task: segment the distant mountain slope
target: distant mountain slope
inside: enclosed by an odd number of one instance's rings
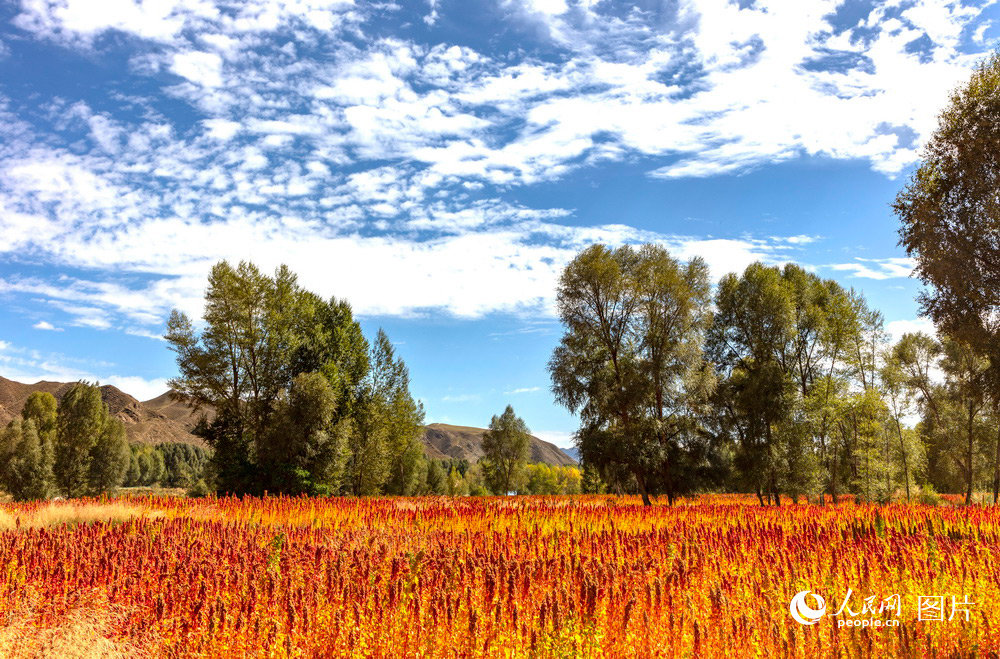
[[[483,456],[482,437],[486,429],[435,423],[426,426],[423,438],[427,455],[434,458],[443,459],[451,458],[464,459],[474,462]],[[554,445],[532,436],[530,462],[566,466],[576,465],[575,461]]]
[[[574,447],[570,447],[568,448],[561,448],[560,450],[567,455],[573,460],[578,463],[580,462],[579,448]]]
[[[190,433],[199,417],[190,407],[182,403],[164,401],[166,394],[144,403],[110,385],[100,387],[102,398],[113,415],[124,423],[129,441],[135,443],[153,444],[164,443],[187,443],[204,445],[204,441]],[[36,391],[48,392],[60,400],[73,384],[43,381],[30,385],[0,377],[0,425],[5,425],[20,412],[27,398]]]

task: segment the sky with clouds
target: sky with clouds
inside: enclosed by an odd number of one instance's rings
[[[198,317],[207,270],[219,259],[252,260],[268,270],[286,262],[312,291],[349,299],[369,336],[384,326],[411,370],[412,387],[433,421],[483,426],[509,402],[536,433],[566,446],[575,419],[553,405],[545,364],[561,330],[552,313],[555,283],[564,264],[584,245],[659,241],[680,257],[704,256],[716,277],[754,262],[796,262],[864,292],[897,333],[927,326],[917,318],[910,262],[897,246],[896,224],[888,206],[914,165],[950,92],[997,43],[1000,13],[994,1],[685,0],[626,3],[596,0],[407,0],[393,3],[338,0],[23,0],[0,4],[0,375],[23,381],[99,378],[145,400],[161,393],[175,366],[160,334],[172,307]]]

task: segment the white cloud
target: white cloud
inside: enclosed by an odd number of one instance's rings
[[[29,384],[41,381],[72,382],[82,380],[113,385],[141,401],[152,399],[170,389],[165,378],[146,379],[140,376],[125,376],[107,373],[107,369],[113,368],[112,364],[76,359],[59,354],[42,355],[37,352],[15,347],[9,343],[0,341],[0,372],[5,378]]]
[[[51,331],[63,331],[63,329],[55,326],[48,322],[43,320],[44,321],[40,321],[33,325],[34,330],[35,329]]]
[[[513,389],[509,391],[504,392],[505,395],[514,395],[527,393],[531,393],[535,392],[540,391],[541,387],[535,386],[533,387],[522,387]]]
[[[558,431],[541,431],[533,430],[532,434],[540,439],[551,443],[561,448],[572,448],[574,445],[572,432]]]
[[[153,399],[166,392],[170,389],[166,379],[162,378],[148,379],[136,376],[128,376],[108,375],[102,382],[102,384],[110,384],[141,401]]]
[[[466,318],[500,311],[551,317],[556,278],[569,257],[587,244],[659,241],[680,257],[704,256],[715,278],[759,260],[780,264],[816,236],[731,237],[670,235],[622,225],[574,226],[570,208],[526,208],[503,201],[511,188],[560,178],[577,168],[630,159],[653,162],[651,176],[673,178],[731,173],[803,155],[867,161],[875,169],[894,175],[913,161],[948,93],[984,48],[962,42],[983,20],[980,9],[949,0],[926,0],[875,7],[856,27],[838,31],[829,21],[836,2],[685,0],[679,7],[615,13],[609,2],[513,1],[501,20],[530,20],[547,27],[544,47],[560,54],[558,64],[521,52],[491,51],[399,37],[375,38],[370,27],[387,25],[387,12],[327,0],[265,0],[253,3],[200,0],[131,1],[25,0],[15,21],[29,35],[84,49],[100,48],[99,36],[115,30],[142,40],[143,61],[128,75],[145,76],[142,88],[163,85],[147,97],[120,101],[142,111],[101,113],[73,100],[47,99],[30,124],[0,103],[0,253],[24,252],[58,270],[83,268],[95,274],[91,279],[51,277],[0,282],[12,294],[37,296],[68,315],[71,323],[154,336],[168,310],[176,306],[198,317],[207,268],[219,258],[255,260],[266,268],[289,262],[308,288],[349,298],[361,314],[414,315],[437,309]],[[894,258],[835,263],[829,268],[858,278],[907,277],[913,262]],[[159,115],[162,100],[190,106],[182,119]],[[925,34],[934,42],[927,53],[911,53],[908,45]],[[453,6],[427,0],[433,19]],[[832,58],[841,64],[814,66]]]
[[[457,394],[453,395],[446,395],[441,398],[442,402],[458,403],[479,401],[482,397],[477,394]]]
[[[241,124],[237,122],[224,119],[210,119],[202,122],[208,130],[210,135],[215,138],[221,140],[228,140],[235,136],[242,128]]]
[[[919,318],[915,319],[903,319],[887,322],[885,328],[894,343],[901,338],[903,334],[910,333],[922,332],[936,338],[937,334],[936,328],[931,320],[927,318]]]
[[[879,259],[871,259],[856,257],[853,263],[833,264],[826,266],[834,270],[852,273],[853,277],[881,280],[893,278],[905,278],[910,276],[916,263],[912,258],[898,257]]]
[[[223,83],[222,72],[222,59],[218,54],[205,52],[192,51],[174,54],[171,66],[171,71],[203,87],[212,88],[220,87]]]

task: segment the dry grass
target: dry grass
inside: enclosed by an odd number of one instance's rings
[[[22,511],[16,514],[0,509],[0,530],[8,530],[20,528],[38,528],[99,522],[122,522],[135,517],[160,517],[163,513],[124,502],[102,503],[87,503],[81,504],[70,502],[64,503],[52,503],[34,510]]]
[[[114,631],[119,627],[122,616],[114,611],[103,597],[95,595],[71,609],[58,622],[47,624],[40,624],[38,612],[39,598],[33,595],[27,595],[18,609],[8,614],[7,619],[0,622],[0,657],[7,659],[146,659],[154,656],[148,643],[132,643],[114,638]]]

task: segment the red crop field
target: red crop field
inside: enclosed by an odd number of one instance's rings
[[[766,509],[743,497],[704,497],[674,506],[643,507],[633,497],[560,497],[365,499],[250,498],[202,500],[137,498],[3,506],[0,521],[0,654],[5,657],[661,657],[994,656],[1000,648],[1000,514],[994,508],[902,505],[788,505]],[[825,596],[827,613],[810,626],[792,619],[788,602],[801,590]],[[923,611],[921,596],[944,606]]]

